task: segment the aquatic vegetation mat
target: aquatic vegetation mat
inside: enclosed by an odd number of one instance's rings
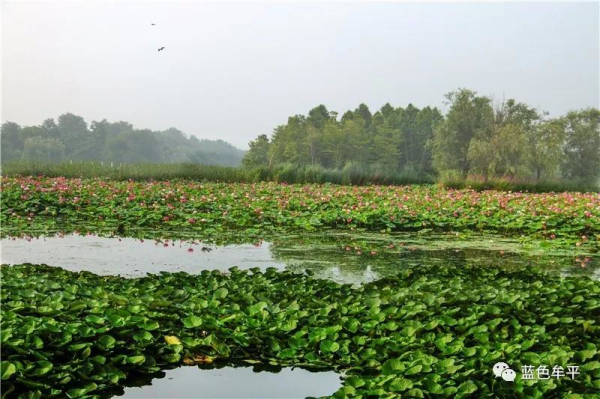
[[[48,266],[28,264],[2,267],[1,376],[4,397],[36,398],[43,397],[98,397],[121,387],[132,374],[152,373],[181,364],[206,364],[219,360],[283,366],[302,366],[336,370],[345,375],[344,384],[333,397],[406,397],[597,398],[600,391],[600,283],[586,278],[563,278],[532,270],[507,271],[496,268],[413,267],[394,277],[355,287],[286,272],[230,269],[228,274],[206,271],[199,275],[165,273],[134,279],[100,276],[87,272],[76,273]],[[495,378],[492,368],[498,362],[505,362],[518,371],[524,365],[579,366],[579,376],[526,381],[518,372],[514,383]]]
[[[472,231],[531,236],[548,240],[567,240],[570,245],[593,245],[597,250],[600,233],[600,195],[596,193],[553,193],[539,194],[445,189],[435,186],[340,186],[325,184],[292,185],[272,183],[208,183],[184,181],[140,182],[121,182],[104,179],[78,179],[31,177],[2,177],[2,207],[0,218],[5,235],[28,233],[40,234],[66,226],[86,232],[111,231],[119,235],[138,236],[155,230],[165,237],[167,231],[188,231],[197,237],[216,237],[236,231],[248,236],[257,236],[286,230],[309,231],[326,228],[345,229],[363,229],[371,231]]]

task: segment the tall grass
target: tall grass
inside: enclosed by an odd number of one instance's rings
[[[216,166],[193,164],[166,164],[146,163],[121,165],[96,162],[71,162],[56,164],[25,161],[2,163],[2,174],[8,176],[12,175],[31,176],[41,175],[50,177],[87,178],[99,177],[115,180],[135,180],[140,181],[182,179],[198,181],[233,182],[249,182],[270,181],[290,184],[313,183],[329,183],[347,185],[391,185],[432,184],[436,182],[433,177],[418,175],[415,171],[387,172],[377,167],[367,167],[354,163],[349,163],[342,169],[327,169],[320,166],[299,166],[291,164],[285,164],[270,168],[266,167],[251,168]],[[469,176],[465,178],[450,173],[438,178],[437,183],[444,187],[458,189],[470,188],[478,191],[485,190],[543,192],[560,192],[564,191],[599,192],[598,184],[579,181],[551,180],[539,181],[506,177],[498,178],[484,178],[480,176]]]
[[[205,180],[229,182],[235,182],[254,181],[253,171],[239,168],[193,164],[163,164],[149,163],[127,164],[116,164],[95,162],[51,163],[46,163],[23,161],[2,164],[2,175],[41,175],[50,177],[87,178],[101,177],[116,180],[163,180],[178,179]]]
[[[477,175],[470,175],[465,178],[455,175],[445,175],[438,178],[438,183],[443,186],[448,188],[461,189],[470,188],[478,191],[489,190],[523,192],[539,193],[546,192],[563,192],[567,191],[578,192],[598,192],[600,188],[599,184],[587,181],[579,180],[552,179],[540,180],[512,177],[495,177],[487,178]]]
[[[293,184],[300,183],[327,183],[357,185],[380,184],[392,184],[399,185],[432,183],[435,181],[428,177],[418,177],[413,174],[373,172],[367,168],[354,164],[349,164],[343,169],[327,169],[320,166],[299,166],[291,164],[285,164],[270,168],[265,167],[253,168],[230,167],[193,164],[157,164],[153,163],[125,164],[120,165],[107,163],[91,162],[79,162],[54,164],[24,161],[6,163],[2,165],[2,174],[8,176],[12,175],[31,176],[41,175],[50,177],[87,178],[101,177],[116,180],[135,180],[139,181],[181,179],[200,181],[233,182],[249,182],[270,181]]]

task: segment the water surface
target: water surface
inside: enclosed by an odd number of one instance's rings
[[[2,263],[14,264],[25,263],[43,263],[75,271],[87,270],[101,275],[120,275],[126,277],[139,277],[164,271],[197,274],[204,270],[226,271],[235,265],[242,269],[275,267],[280,270],[288,269],[299,272],[309,269],[318,277],[346,283],[359,284],[395,275],[403,268],[424,265],[439,265],[447,267],[475,266],[480,267],[500,266],[507,269],[538,266],[563,275],[586,275],[600,280],[600,258],[596,255],[571,253],[567,251],[545,251],[526,249],[518,241],[501,237],[479,236],[463,238],[446,235],[424,236],[415,233],[403,234],[328,234],[281,236],[272,241],[253,244],[210,245],[199,242],[161,241],[74,235],[48,237],[4,239],[0,241]]]
[[[164,378],[153,378],[150,385],[126,388],[122,397],[127,398],[250,398],[299,398],[329,396],[339,389],[342,385],[339,375],[333,371],[313,372],[298,368],[285,368],[275,372],[264,371],[256,372],[251,367],[230,367],[207,369],[203,369],[193,366],[185,366],[170,370],[166,370]]]
[[[203,269],[224,271],[233,266],[244,268],[259,267],[263,269],[268,267],[285,268],[285,263],[272,259],[269,242],[258,245],[246,244],[222,246],[207,246],[199,243],[193,244],[176,241],[166,241],[142,240],[130,238],[111,238],[92,236],[67,235],[63,237],[50,237],[5,239],[1,240],[2,252],[2,262],[10,264],[29,263],[42,263],[75,271],[87,270],[101,275],[119,275],[127,277],[141,277],[149,273],[158,273],[162,271],[175,272],[183,271],[192,274],[199,274]]]

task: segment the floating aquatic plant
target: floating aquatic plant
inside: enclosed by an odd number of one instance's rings
[[[53,397],[96,397],[121,386],[132,373],[153,373],[173,365],[211,363],[214,359],[285,366],[290,365],[339,370],[345,374],[344,386],[331,395],[338,397],[478,397],[529,398],[596,397],[600,391],[600,283],[586,278],[562,278],[531,270],[507,271],[495,268],[410,267],[397,276],[356,287],[287,272],[230,269],[228,274],[204,271],[199,275],[163,273],[135,279],[100,276],[87,272],[75,273],[45,265],[2,266],[1,377],[4,396],[26,398]],[[513,384],[493,377],[492,366],[500,360],[520,371],[522,365],[579,365],[581,374],[576,379],[522,380],[519,375]]]
[[[112,231],[116,234],[134,236],[141,229],[165,232],[186,230],[203,237],[217,237],[232,231],[240,231],[251,237],[287,230],[311,231],[324,228],[347,229],[359,228],[376,231],[473,231],[532,236],[546,240],[548,245],[557,240],[569,245],[590,246],[597,250],[600,233],[600,195],[596,193],[553,193],[539,194],[445,189],[434,186],[368,186],[364,187],[325,185],[293,185],[270,183],[199,183],[187,181],[138,182],[121,182],[102,179],[77,179],[34,177],[2,177],[2,206],[0,217],[4,234],[33,233],[60,229],[64,225],[87,232]]]

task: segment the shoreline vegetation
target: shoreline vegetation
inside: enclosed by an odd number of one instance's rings
[[[141,181],[186,180],[203,182],[247,183],[270,182],[293,184],[327,184],[360,186],[379,185],[438,185],[445,188],[456,189],[472,189],[478,191],[490,190],[537,193],[556,192],[600,192],[600,184],[582,180],[557,178],[542,180],[530,178],[506,177],[486,177],[482,175],[470,175],[465,178],[455,174],[448,174],[438,177],[405,172],[392,172],[380,168],[366,167],[351,163],[340,169],[328,169],[321,166],[304,166],[287,164],[270,167],[237,167],[183,163],[160,164],[152,163],[136,163],[126,164],[113,162],[79,161],[52,163],[33,161],[11,161],[2,163],[1,172],[3,177],[34,176],[77,178],[102,178],[118,181],[132,180]]]
[[[322,103],[305,114],[290,115],[285,124],[274,126],[271,135],[261,134],[249,143],[247,152],[221,140],[200,139],[173,128],[162,131],[135,128],[128,122],[93,121],[89,124],[80,116],[67,113],[36,126],[22,126],[13,122],[4,122],[0,130],[2,143],[1,154],[3,172],[7,175],[36,175],[74,177],[106,177],[122,180],[154,180],[183,179],[230,182],[327,183],[347,185],[389,184],[400,185],[438,183],[446,187],[485,190],[544,192],[577,191],[600,191],[600,110],[593,108],[568,111],[565,115],[549,117],[548,113],[512,99],[500,102],[471,90],[461,88],[445,95],[446,112],[430,106],[418,108],[411,104],[401,108],[387,104],[372,112],[365,103],[343,113],[330,110]]]

